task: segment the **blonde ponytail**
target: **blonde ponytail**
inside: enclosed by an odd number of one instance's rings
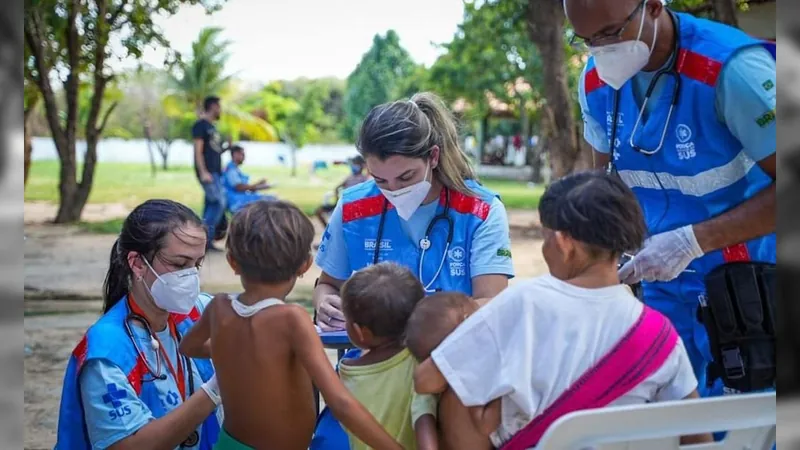
[[[430,122],[430,138],[429,147],[438,146],[440,150],[439,163],[437,169],[438,177],[442,184],[448,188],[472,196],[472,192],[466,185],[465,180],[472,179],[477,181],[477,176],[466,154],[460,147],[456,122],[452,114],[439,97],[432,93],[424,92],[413,96],[410,101],[418,107]]]
[[[384,160],[393,155],[399,155],[411,158],[428,159],[434,146],[439,147],[439,163],[434,173],[442,184],[449,189],[468,195],[475,195],[466,185],[465,180],[472,179],[477,181],[477,177],[465,152],[461,149],[455,120],[445,104],[434,94],[425,92],[414,95],[411,99],[392,102],[376,106],[368,114],[362,124],[356,144],[357,149],[364,156],[372,155]]]

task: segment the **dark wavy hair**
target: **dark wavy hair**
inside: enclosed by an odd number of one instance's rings
[[[159,251],[163,249],[167,236],[176,230],[188,224],[204,227],[202,220],[190,209],[182,204],[171,200],[159,199],[152,199],[145,202],[135,208],[124,221],[120,234],[111,250],[109,268],[105,278],[104,287],[104,312],[108,311],[124,296],[129,293],[129,285],[132,272],[127,260],[129,252],[134,251],[151,261]]]
[[[540,220],[543,226],[555,231],[560,231],[585,244],[592,257],[602,256],[619,257],[622,253],[636,251],[641,247],[647,235],[647,229],[642,210],[633,192],[616,176],[607,174],[603,171],[585,171],[566,176],[552,183],[546,190],[539,203]]]

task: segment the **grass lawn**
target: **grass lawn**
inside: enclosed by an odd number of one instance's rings
[[[199,212],[202,208],[202,193],[191,166],[176,166],[165,172],[159,170],[154,178],[148,164],[114,163],[98,163],[88,203],[121,203],[132,208],[150,198],[167,198],[181,202]],[[245,167],[245,171],[254,181],[264,177],[277,186],[269,192],[284,200],[292,201],[310,215],[320,203],[324,194],[334,188],[348,173],[347,167],[335,166],[319,172],[312,178],[309,174],[308,167],[299,167],[297,177],[291,177],[289,168],[280,167]],[[31,166],[25,194],[25,201],[42,201],[58,203],[58,183],[59,161],[34,161]],[[542,187],[529,188],[526,183],[514,181],[483,179],[484,185],[500,194],[508,209],[535,209],[543,191]],[[104,222],[81,224],[86,230],[96,232],[118,233],[123,219],[116,219]]]

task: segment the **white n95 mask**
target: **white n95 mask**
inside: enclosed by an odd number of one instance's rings
[[[643,7],[639,30],[636,40],[625,41],[598,47],[590,47],[589,52],[594,58],[599,78],[615,90],[619,89],[646,66],[648,62],[656,41],[658,22],[655,22],[653,40],[650,46],[640,40],[647,7]]]
[[[430,191],[431,187],[431,183],[428,179],[429,165],[423,180],[413,185],[400,189],[392,191],[379,189],[386,198],[395,208],[399,216],[406,221],[414,214]]]
[[[200,293],[199,273],[196,267],[193,267],[159,275],[150,265],[144,257],[143,259],[148,267],[157,278],[151,287],[150,292],[156,306],[171,313],[181,314],[185,315],[191,312]]]

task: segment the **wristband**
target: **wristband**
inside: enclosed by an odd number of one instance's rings
[[[221,397],[215,388],[217,386],[212,386],[212,380],[209,381],[201,385],[201,387],[215,405],[215,406],[219,406],[221,403]],[[213,384],[216,385],[216,378],[213,379]]]

